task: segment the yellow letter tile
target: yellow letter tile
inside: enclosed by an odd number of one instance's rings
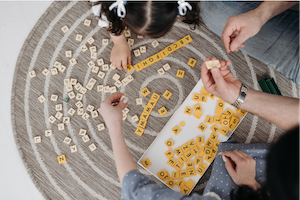
[[[179,176],[179,172],[177,171],[173,171],[172,174],[172,179],[179,179],[180,177]]]
[[[173,94],[169,91],[167,90],[163,93],[163,97],[164,97],[169,100],[169,99],[172,95]]]
[[[214,123],[219,124],[221,124],[221,117],[219,116],[214,116]]]
[[[203,86],[201,90],[201,94],[206,95],[210,94],[208,93],[210,92],[207,92],[204,86]]]
[[[198,119],[200,119],[200,117],[201,117],[203,113],[201,111],[197,110],[196,110],[193,115],[194,116]]]
[[[184,165],[179,162],[176,162],[174,166],[173,165],[174,169],[177,169],[175,170],[180,171],[183,166]]]
[[[162,108],[158,109],[159,114],[162,116],[163,116],[168,113],[168,112],[165,107],[160,107]]]
[[[178,156],[179,156],[183,154],[184,152],[181,147],[179,147],[174,150],[174,151],[177,157]]]
[[[186,164],[186,168],[189,169],[194,169],[194,166],[193,161],[187,161]]]
[[[194,110],[197,111],[202,111],[202,108],[200,104],[195,104],[197,105],[193,106]]]
[[[196,147],[196,144],[194,139],[192,139],[186,143],[189,147],[189,149]]]
[[[210,140],[215,141],[216,141],[218,137],[219,136],[215,134],[217,133],[211,133],[210,137],[209,138]]]
[[[215,124],[209,129],[212,130],[213,133],[217,133],[219,131],[219,127]]]
[[[211,155],[207,155],[204,157],[204,161],[205,160],[210,163],[211,163],[214,158],[215,157]]]
[[[189,188],[190,189],[192,189],[195,185],[195,183],[191,180],[190,179],[186,182],[185,186]]]
[[[204,173],[205,169],[202,168],[204,167],[199,166],[196,170],[196,174],[197,172],[200,176]]]
[[[228,132],[228,129],[226,127],[222,127],[219,131],[222,135],[226,136]]]
[[[158,94],[154,92],[151,97],[150,99],[151,99],[157,102],[160,97],[160,95],[158,95]]]
[[[180,128],[176,125],[172,130],[172,132],[176,135],[180,133],[181,132]]]
[[[193,110],[193,109],[187,106],[186,107],[184,111],[185,114],[190,115],[192,114]]]
[[[166,171],[163,169],[157,173],[161,180],[162,179],[166,176]]]
[[[182,194],[188,195],[190,191],[190,189],[185,186],[184,185],[180,191]]]
[[[199,94],[194,93],[193,96],[192,100],[198,102],[202,101],[201,100],[201,95]]]
[[[224,106],[225,104],[223,100],[219,100],[217,104],[216,110],[215,111],[215,115],[217,115],[221,116],[223,112]]]
[[[202,158],[200,157],[195,157],[195,165],[201,165],[202,163]]]
[[[178,68],[176,75],[177,77],[182,78],[184,77],[185,71],[183,70],[179,70]]]
[[[177,186],[181,188],[184,187],[184,186],[186,182],[181,179],[179,179],[176,183]]]
[[[143,128],[144,129],[147,123],[148,122],[144,120],[140,120],[138,124],[138,126]]]
[[[140,162],[142,163],[144,167],[147,167],[151,165],[151,163],[149,159],[147,158],[144,160]]]
[[[175,184],[175,181],[171,179],[170,179],[165,183],[171,188],[173,188]]]
[[[138,126],[135,132],[137,135],[141,136],[143,134],[144,130],[143,128],[139,127]]]
[[[174,144],[172,140],[170,139],[166,141],[165,144],[168,148],[171,148]]]
[[[196,139],[196,143],[199,144],[203,144],[204,142],[204,136],[197,136]]]
[[[204,123],[201,123],[197,128],[202,132],[204,132],[207,127]]]
[[[150,94],[150,92],[146,86],[145,88],[141,90],[142,95],[145,97]]]
[[[190,58],[187,64],[192,67],[194,67],[197,61],[198,60],[196,60],[192,58]]]
[[[229,119],[222,119],[221,121],[221,125],[227,127],[229,127]]]
[[[172,151],[172,150],[169,149],[169,150],[165,152],[166,157],[168,158],[172,158],[174,154]]]
[[[183,178],[188,177],[187,170],[182,170],[178,173],[180,173],[180,177]]]
[[[212,147],[214,143],[214,141],[213,141],[209,139],[205,142],[204,147],[211,148],[212,148]]]
[[[206,116],[205,123],[212,124],[213,122],[213,117],[210,116]]]
[[[184,155],[188,161],[190,159],[193,157],[193,153],[192,155],[191,151],[187,151],[189,152],[184,153]]]
[[[60,155],[62,156],[57,156],[58,163],[61,164],[66,162],[66,158],[65,155]]]
[[[176,161],[174,158],[170,158],[167,162],[167,164],[168,164],[172,167],[175,165]]]

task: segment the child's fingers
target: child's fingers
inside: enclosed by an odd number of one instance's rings
[[[115,61],[116,65],[115,65],[118,69],[122,69],[121,60],[118,59]]]
[[[103,102],[103,103],[107,103],[110,104],[115,101],[121,98],[124,94],[125,93],[115,93],[111,95],[106,98]]]
[[[130,54],[127,58],[128,64],[131,65],[131,56]]]
[[[125,70],[127,70],[127,57],[125,58],[123,58],[121,62],[122,62],[122,65]]]
[[[129,98],[127,97],[126,96],[123,100],[118,103],[117,107],[121,108],[121,110],[122,110],[127,107],[127,106],[129,102]]]

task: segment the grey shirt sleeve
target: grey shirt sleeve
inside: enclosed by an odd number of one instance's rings
[[[211,196],[202,196],[195,193],[189,196],[183,194],[179,192],[174,191],[165,186],[156,184],[156,182],[148,177],[142,174],[137,170],[132,170],[125,175],[123,179],[122,186],[121,199],[124,200],[152,200],[156,199],[171,200],[218,200],[219,198]]]

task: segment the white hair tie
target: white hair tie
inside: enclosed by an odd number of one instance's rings
[[[110,11],[115,8],[117,9],[117,16],[121,18],[124,18],[126,15],[126,11],[125,7],[124,2],[123,0],[118,0],[112,4],[109,8]]]
[[[192,10],[192,6],[187,2],[186,2],[183,0],[178,0],[178,5],[179,3],[178,10],[180,15],[182,16],[186,15],[187,9],[188,8],[190,10]]]

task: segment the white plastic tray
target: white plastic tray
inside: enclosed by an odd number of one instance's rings
[[[196,140],[196,136],[204,136],[205,141],[207,140],[212,132],[210,129],[214,124],[209,124],[205,123],[205,119],[207,115],[211,116],[215,116],[215,110],[217,105],[217,101],[221,100],[216,97],[212,100],[208,97],[206,103],[201,102],[196,102],[192,100],[194,93],[200,94],[203,84],[201,80],[200,80],[193,89],[182,104],[170,119],[143,155],[138,161],[139,166],[140,165],[160,180],[167,186],[170,187],[165,183],[167,182],[160,179],[157,173],[163,169],[167,171],[172,179],[172,172],[177,171],[166,162],[169,160],[164,154],[169,148],[164,144],[170,138],[175,144],[170,148],[174,153],[174,150],[187,142],[192,139]],[[202,107],[202,111],[203,115],[198,119],[192,115],[190,116],[184,113],[186,106],[193,108],[194,105],[198,104],[200,103]],[[235,129],[232,131],[229,130],[226,136],[225,136],[218,132],[216,133],[218,136],[217,141],[222,142],[227,141],[232,134]],[[182,178],[185,182],[190,179],[196,184],[201,178],[204,174],[200,175],[196,173],[196,176],[190,177]],[[231,105],[225,102],[225,106],[223,112],[229,107],[234,113],[238,115],[240,119],[239,122],[240,123],[246,115],[242,117],[236,113],[235,108]],[[140,162],[147,158],[151,161],[151,165],[146,168]],[[180,133],[176,135],[170,130],[177,125],[181,129]],[[203,122],[207,126],[206,130],[202,133],[197,127]],[[182,189],[175,185],[172,189],[176,191],[180,191]],[[185,127],[181,127],[179,123],[182,121],[186,122],[185,123]],[[206,169],[209,167],[210,163],[203,159],[202,163],[207,163],[208,167]],[[177,160],[178,157],[174,154],[173,158]],[[186,169],[185,163],[181,171]],[[222,124],[217,124],[220,129]],[[194,166],[195,170],[199,166]],[[174,181],[176,182],[179,180],[175,179]],[[194,161],[194,158],[190,159]],[[236,127],[237,128],[239,123]]]

